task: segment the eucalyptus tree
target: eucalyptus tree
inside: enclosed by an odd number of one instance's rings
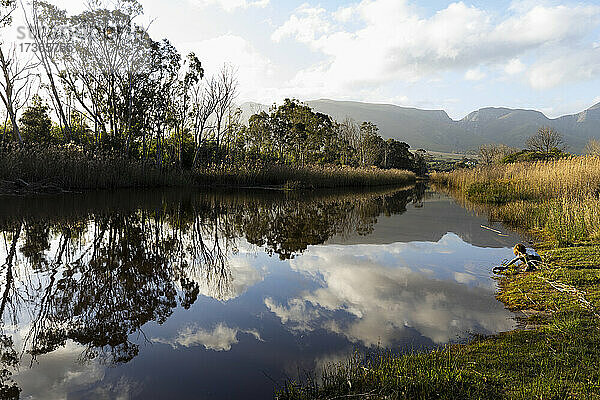
[[[31,9],[29,13],[24,9],[25,20],[31,37],[35,44],[35,54],[44,72],[46,80],[46,85],[49,90],[55,111],[59,118],[59,121],[65,132],[66,138],[70,140],[70,119],[67,115],[68,111],[64,100],[61,94],[57,78],[60,72],[64,69],[60,63],[59,52],[68,46],[68,20],[66,11],[60,9],[54,5],[45,1],[33,0],[31,4]]]
[[[251,153],[263,156],[275,156],[277,153],[277,149],[272,136],[272,131],[271,118],[270,114],[265,111],[253,115],[249,118],[247,141],[248,148]]]
[[[361,138],[359,145],[359,155],[361,166],[375,165],[381,157],[383,149],[383,139],[378,135],[379,130],[377,126],[371,122],[363,122],[360,127]]]
[[[348,165],[355,166],[357,162],[357,150],[359,145],[360,133],[360,126],[352,119],[348,117],[341,122],[336,124],[334,130],[335,128],[336,135],[339,141],[340,149],[340,162],[344,165]]]
[[[13,129],[13,133],[18,141],[22,143],[22,141],[16,121],[16,114],[14,104],[14,82],[13,69],[11,66],[12,61],[4,54],[3,43],[0,36],[0,71],[2,74],[0,81],[0,99],[6,110],[6,114],[12,125]],[[9,26],[12,21],[12,15],[16,6],[15,0],[0,0],[0,29]],[[6,121],[4,127],[4,133],[6,133]]]
[[[0,28],[10,25],[12,21],[12,14],[16,8],[16,0],[0,0]]]
[[[186,133],[189,133],[193,129],[190,125],[194,120],[194,94],[200,86],[200,82],[204,76],[204,70],[200,61],[194,53],[189,53],[185,60],[182,71],[177,83],[173,88],[174,92],[172,99],[174,129],[174,133],[176,137],[177,152],[177,161],[180,166],[182,165],[183,145]]]
[[[107,137],[110,143],[128,152],[132,139],[133,110],[134,98],[141,82],[146,78],[151,69],[150,65],[152,42],[146,30],[134,23],[133,19],[142,13],[141,5],[135,0],[117,2],[114,9],[103,8],[104,4],[99,2],[93,2],[89,10],[69,18],[69,46],[62,49],[62,59],[65,67],[61,76],[66,91],[74,96],[82,109],[94,123],[96,133]]]
[[[167,132],[170,127],[169,121],[172,89],[177,83],[180,69],[181,69],[181,56],[173,45],[165,39],[160,42],[154,42],[152,46],[151,57],[151,64],[153,69],[146,84],[146,88],[142,103],[145,107],[145,123],[151,137],[154,137],[153,147],[155,152],[155,159],[157,166],[162,167],[164,162],[164,156],[165,140]],[[144,154],[146,146],[146,136],[144,133]]]

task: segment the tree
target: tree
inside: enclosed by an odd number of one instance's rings
[[[52,123],[48,113],[49,108],[37,94],[33,96],[32,103],[23,113],[20,119],[21,129],[24,142],[51,143],[51,133]]]
[[[479,147],[479,155],[480,163],[484,165],[491,165],[500,161],[505,157],[509,155],[513,154],[517,152],[517,150],[508,146],[501,144],[486,144]]]
[[[70,135],[70,126],[65,109],[65,105],[61,97],[57,83],[56,77],[61,69],[57,58],[56,45],[68,43],[65,37],[66,27],[66,12],[44,1],[33,0],[31,7],[31,14],[24,13],[29,32],[35,43],[37,50],[35,54],[45,74],[53,105],[61,123],[68,139]]]
[[[406,143],[398,141],[394,139],[388,139],[385,143],[385,153],[382,167],[388,169],[388,168],[408,170],[413,170],[415,157],[409,150],[410,146]]]
[[[10,25],[12,21],[12,14],[16,8],[16,0],[0,0],[0,28]]]
[[[183,68],[180,72],[177,83],[173,88],[174,92],[172,98],[171,110],[172,114],[173,125],[177,147],[177,162],[181,167],[182,161],[184,137],[192,131],[191,123],[194,122],[193,115],[193,96],[196,87],[200,86],[200,82],[204,76],[204,70],[199,60],[194,53],[189,53],[185,60]]]
[[[600,156],[600,141],[596,139],[591,139],[587,144],[585,148],[585,153],[589,155],[598,156]]]
[[[216,124],[214,132],[217,148],[220,146],[225,133],[225,118],[231,113],[231,109],[238,92],[238,83],[235,69],[229,65],[224,65],[221,69],[216,79],[217,83],[216,87],[218,102],[215,109],[215,114]]]
[[[543,153],[548,158],[553,152],[560,151],[564,151],[566,147],[563,140],[563,136],[556,130],[550,127],[545,126],[538,129],[537,133],[529,138],[527,142],[529,149]]]
[[[103,4],[95,1],[92,7],[81,14],[68,18],[66,23],[69,28],[69,36],[65,39],[70,45],[59,48],[65,68],[60,74],[66,93],[74,97],[81,108],[103,135],[108,135],[111,143],[120,145],[127,154],[133,138],[135,117],[139,116],[133,108],[137,103],[134,99],[142,89],[142,83],[148,76],[152,69],[152,41],[144,28],[137,25],[132,21],[143,12],[138,2],[134,0],[116,2],[114,9],[102,8]]]
[[[30,61],[23,61],[17,57],[15,45],[9,52],[5,52],[2,45],[0,45],[0,100],[6,109],[12,125],[12,130],[15,140],[22,144],[22,138],[18,123],[18,113],[28,100],[31,92],[32,84],[33,71],[36,65]]]
[[[367,166],[376,165],[380,160],[384,158],[384,140],[378,135],[379,128],[371,122],[363,122],[360,127],[360,131],[361,137],[359,147],[359,157],[361,166]]]

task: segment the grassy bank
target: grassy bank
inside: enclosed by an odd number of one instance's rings
[[[70,190],[101,189],[176,186],[275,186],[290,189],[313,188],[364,187],[392,185],[404,185],[414,182],[416,178],[414,173],[406,171],[369,168],[315,167],[296,168],[280,165],[255,167],[249,166],[228,169],[216,168],[192,171],[169,168],[160,169],[153,165],[140,161],[127,159],[115,154],[88,154],[75,147],[53,147],[32,146],[0,151],[0,193],[9,194]]]
[[[600,225],[598,191],[600,187],[600,159],[591,157],[578,157],[566,160],[501,166],[433,175],[431,180],[451,191],[467,205],[485,212],[494,220],[501,220],[532,233],[537,239],[536,247],[545,262],[539,270],[527,274],[512,267],[499,278],[499,298],[509,309],[522,312],[521,329],[488,337],[479,337],[464,345],[453,345],[436,351],[402,355],[375,354],[350,359],[344,364],[330,365],[317,380],[297,384],[291,382],[276,396],[280,399],[385,398],[404,399],[600,399]]]

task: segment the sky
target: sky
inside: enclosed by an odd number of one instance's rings
[[[470,112],[486,106],[502,106],[540,110],[550,117],[580,112],[600,101],[600,0],[569,1],[565,0],[513,0],[448,2],[436,0],[299,0],[140,0],[145,12],[136,22],[146,26],[154,39],[168,38],[182,53],[195,52],[210,76],[226,62],[236,66],[240,85],[238,102],[253,101],[269,105],[288,97],[310,100],[323,98],[393,104],[428,109],[445,109],[453,119],[461,119]],[[82,10],[83,0],[50,0],[73,14]]]

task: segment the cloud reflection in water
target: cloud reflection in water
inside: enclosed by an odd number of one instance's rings
[[[292,330],[311,330],[322,328],[343,335],[353,342],[360,342],[367,346],[381,345],[390,346],[408,334],[407,330],[413,329],[436,343],[445,343],[469,332],[488,333],[511,330],[515,325],[510,312],[493,298],[494,285],[486,271],[495,256],[499,260],[507,252],[503,249],[488,249],[471,246],[453,234],[447,234],[438,242],[398,243],[389,245],[313,246],[307,254],[290,262],[292,269],[321,283],[321,288],[302,292],[300,296],[290,299],[284,304],[278,304],[270,297],[265,298],[265,306],[280,318],[282,323]]]

